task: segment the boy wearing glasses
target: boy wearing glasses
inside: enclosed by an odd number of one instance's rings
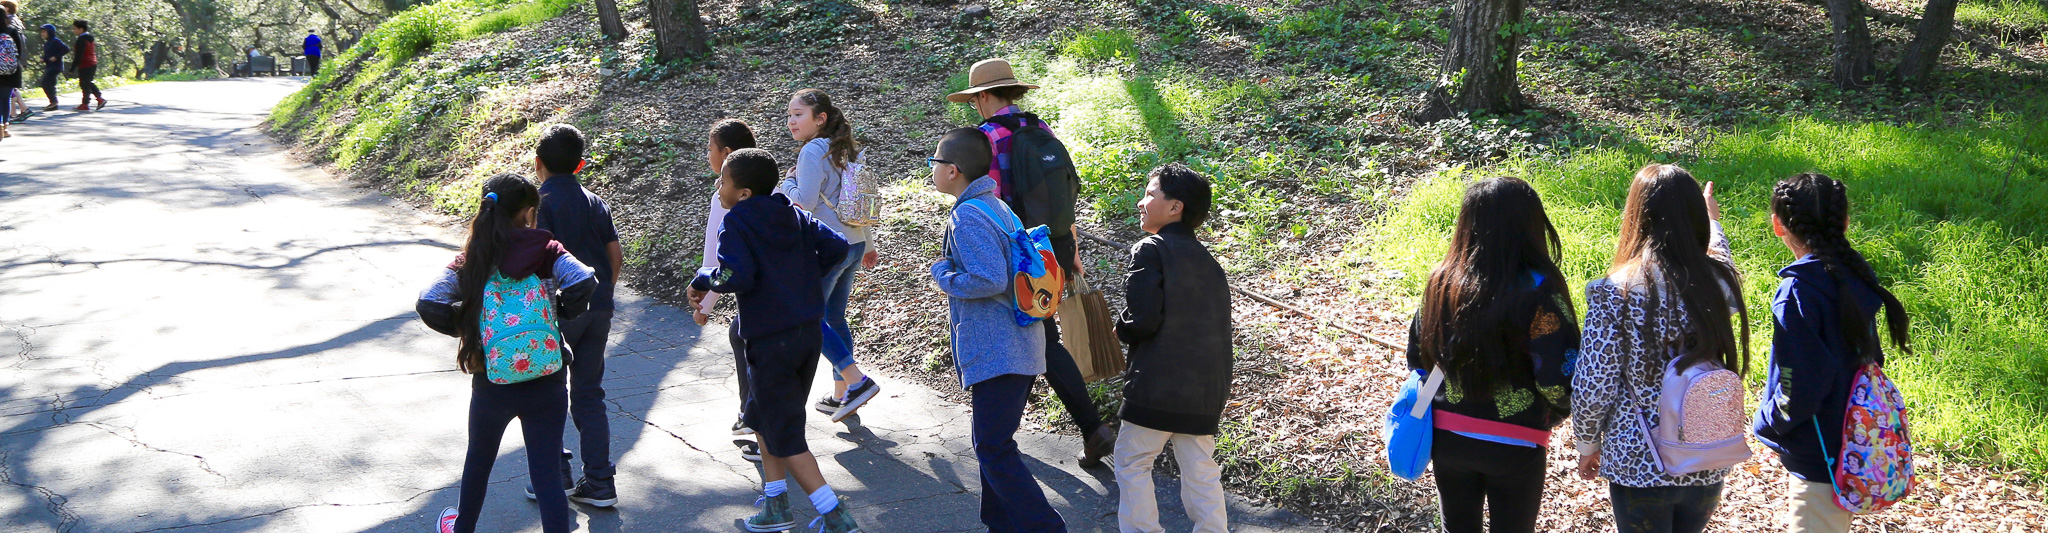
[[[1010,207],[997,197],[995,180],[988,176],[992,152],[986,137],[977,128],[959,128],[944,134],[930,163],[934,187],[955,199],[943,248],[944,254],[931,268],[933,279],[948,298],[952,326],[951,339],[956,372],[971,396],[973,444],[981,479],[981,520],[991,531],[1058,532],[1067,530],[1063,520],[1047,501],[1033,474],[1025,467],[1015,437],[1033,380],[1046,369],[1044,322],[1018,327],[1009,299],[1013,270],[1010,260],[1012,242],[1004,227],[1021,227]]]

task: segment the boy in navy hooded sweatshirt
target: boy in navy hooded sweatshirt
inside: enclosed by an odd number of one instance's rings
[[[731,294],[737,297],[740,335],[748,368],[748,397],[743,399],[743,423],[755,431],[762,449],[764,488],[761,511],[744,522],[748,532],[781,532],[796,526],[784,480],[793,474],[819,514],[823,533],[841,533],[859,530],[849,513],[826,482],[805,441],[805,407],[823,340],[818,324],[824,313],[823,278],[826,271],[846,258],[849,248],[845,238],[792,204],[785,195],[772,193],[781,174],[773,157],[764,150],[750,148],[732,152],[724,162],[718,193],[721,204],[729,209],[719,234],[718,266],[703,268],[691,282],[688,296],[694,308],[709,291]]]

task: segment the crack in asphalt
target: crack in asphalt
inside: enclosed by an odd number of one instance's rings
[[[729,471],[745,480],[753,481],[753,477],[748,474],[737,469],[732,465],[719,460],[717,455],[697,446],[688,439],[641,417],[622,407],[612,398],[605,401],[611,405],[611,411],[622,415],[670,436],[674,438],[689,448],[703,454],[715,463],[725,467]]]
[[[322,507],[367,507],[409,503],[423,496],[444,490],[439,488],[424,490],[406,499],[380,502],[347,504],[325,503],[306,504],[287,507],[270,511],[209,522],[164,527],[138,531],[134,533],[148,533],[211,526],[240,521],[273,516],[300,509]]]
[[[11,469],[11,453],[4,451],[0,451],[0,482],[6,484],[31,490],[44,498],[51,513],[57,515],[59,520],[57,531],[62,532],[68,532],[80,522],[81,518],[68,508],[68,498],[42,486],[15,481]]]
[[[213,469],[205,457],[195,454],[166,449],[143,442],[138,433],[132,428],[128,427],[114,426],[127,431],[127,435],[122,434],[106,423],[94,422],[80,422],[84,424],[99,429],[116,437],[126,440],[139,447],[152,451],[176,455],[187,456],[196,459],[199,468],[224,480],[229,479],[225,475]]]

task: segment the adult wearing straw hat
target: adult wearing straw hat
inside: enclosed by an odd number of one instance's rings
[[[984,120],[979,127],[991,143],[994,157],[988,173],[997,182],[997,195],[1015,210],[1026,228],[1045,224],[1052,233],[1051,241],[1059,264],[1067,271],[1069,280],[1081,277],[1084,270],[1076,259],[1077,250],[1073,226],[1078,179],[1064,147],[1053,134],[1045,121],[1018,108],[1016,101],[1038,86],[1019,80],[1010,61],[995,57],[977,62],[969,69],[969,88],[947,95],[950,102],[970,104]],[[1094,468],[1103,466],[1102,459],[1114,451],[1115,431],[1104,425],[1075,360],[1061,342],[1058,324],[1046,321],[1046,379],[1084,437],[1084,448],[1079,457],[1081,467]]]

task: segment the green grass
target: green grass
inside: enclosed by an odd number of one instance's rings
[[[2048,226],[2042,217],[2048,210],[2048,123],[2039,122],[2040,110],[1988,113],[1966,124],[1940,128],[1800,118],[1733,131],[1719,138],[1695,161],[1681,162],[1702,179],[1715,182],[1745,286],[1759,369],[1767,360],[1770,333],[1769,300],[1777,284],[1776,269],[1794,259],[1770,233],[1767,197],[1777,180],[1801,171],[1817,170],[1847,181],[1853,201],[1850,237],[1912,313],[1916,355],[1893,353],[1887,369],[1910,400],[1917,442],[1925,449],[2021,467],[2039,476],[2048,471],[2048,427],[2035,422],[2048,417]],[[1634,170],[1655,160],[1647,149],[1606,147],[1555,160],[1517,160],[1480,172],[1448,172],[1417,186],[1407,201],[1386,218],[1365,250],[1382,266],[1400,272],[1395,291],[1413,299],[1431,266],[1441,258],[1465,186],[1474,178],[1496,175],[1523,176],[1540,191],[1565,243],[1563,270],[1575,286],[1602,274],[1613,250],[1618,213]]]
[[[1067,38],[1060,45],[1061,55],[1078,59],[1094,61],[1123,60],[1134,59],[1138,53],[1136,39],[1130,31],[1121,29],[1090,29],[1077,32]]]
[[[2006,30],[2039,34],[2048,31],[2048,1],[2040,0],[1968,0],[1957,6],[1956,17],[1958,23],[1969,26],[1990,26]]]

